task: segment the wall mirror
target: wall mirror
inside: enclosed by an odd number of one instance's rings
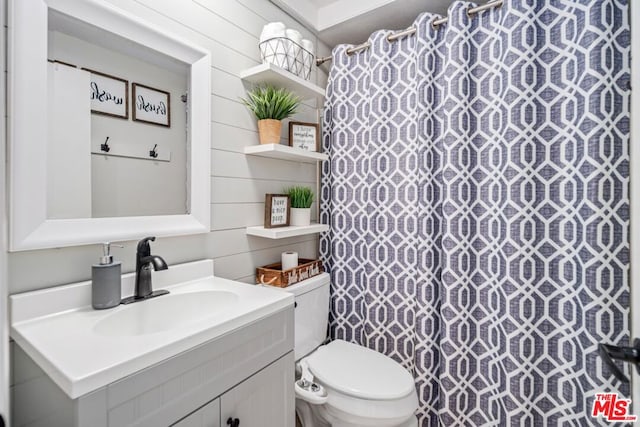
[[[10,207],[10,250],[15,251],[134,239],[147,235],[167,236],[208,232],[210,219],[210,58],[208,52],[149,24],[101,0],[11,0],[9,4],[9,58],[8,67]]]

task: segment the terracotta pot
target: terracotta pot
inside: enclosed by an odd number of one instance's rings
[[[280,141],[281,130],[282,124],[280,120],[270,119],[264,119],[258,121],[258,125],[260,142],[262,144],[279,143]]]

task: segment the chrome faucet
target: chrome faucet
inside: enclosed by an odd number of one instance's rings
[[[136,265],[135,292],[133,296],[123,299],[121,304],[128,304],[163,295],[170,293],[165,290],[152,291],[152,268],[157,271],[166,270],[168,266],[162,257],[155,255],[151,255],[150,241],[155,241],[155,237],[146,237],[138,242],[136,257]]]

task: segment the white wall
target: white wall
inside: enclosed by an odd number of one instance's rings
[[[300,30],[304,37],[316,41],[314,36],[267,0],[184,0],[179,2],[171,0],[108,0],[113,4],[170,32],[210,50],[212,58],[212,132],[211,151],[212,173],[212,232],[201,235],[158,239],[152,246],[153,252],[164,257],[169,264],[205,258],[214,258],[216,275],[253,283],[256,267],[277,261],[282,250],[294,250],[306,257],[317,257],[317,236],[313,235],[274,241],[245,235],[245,226],[262,224],[265,192],[281,192],[283,187],[298,183],[316,186],[316,166],[243,155],[244,146],[258,144],[256,121],[238,99],[245,94],[245,87],[237,75],[240,71],[259,63],[258,38],[264,24],[271,21],[281,21]],[[91,264],[96,262],[101,250],[98,245],[79,247],[9,253],[9,293],[15,293],[89,279]],[[135,242],[126,242],[124,249],[114,249],[115,257],[123,261],[123,273],[134,269]],[[303,121],[317,121],[315,108],[306,107],[295,119]],[[312,79],[322,86],[326,85],[326,74],[314,66]],[[320,46],[318,56],[330,54],[327,47]],[[286,122],[283,128],[283,142],[288,128]]]

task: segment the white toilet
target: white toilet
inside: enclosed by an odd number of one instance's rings
[[[418,423],[414,413],[418,406],[418,400],[412,376],[406,369],[389,357],[364,347],[340,340],[321,345],[326,339],[328,319],[330,275],[325,273],[283,289],[295,295],[295,347],[296,369],[301,378],[295,383],[296,399],[296,411],[304,427],[360,427],[367,426],[390,427],[417,427]]]

